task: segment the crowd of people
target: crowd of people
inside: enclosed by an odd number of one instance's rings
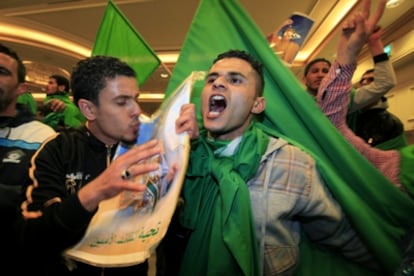
[[[214,59],[205,80],[201,96],[202,125],[197,125],[195,104],[183,104],[175,123],[176,133],[188,132],[192,141],[189,160],[181,194],[182,202],[178,207],[170,228],[158,249],[157,275],[294,275],[300,259],[299,246],[305,234],[310,241],[359,265],[374,275],[381,275],[384,269],[371,249],[365,244],[328,188],[314,158],[304,150],[279,137],[259,121],[266,107],[264,74],[261,62],[245,51],[236,49],[219,53]],[[26,105],[21,97],[27,92],[24,63],[13,50],[0,44],[0,207],[6,221],[1,231],[6,252],[3,268],[7,271],[45,275],[148,275],[148,262],[124,267],[103,268],[65,257],[63,251],[76,244],[85,234],[101,202],[126,191],[141,192],[146,188],[131,181],[134,177],[159,170],[159,159],[153,158],[151,162],[141,162],[162,153],[160,141],[152,140],[132,148],[118,158],[112,159],[119,143],[134,143],[137,139],[141,110],[137,100],[140,92],[135,71],[126,63],[117,58],[108,56],[92,56],[79,61],[71,73],[70,80],[60,75],[50,75],[42,120],[35,116],[38,111]],[[366,1],[361,11],[349,20],[342,30],[336,59],[331,62],[322,58],[311,61],[305,68],[304,83],[326,116],[345,138],[403,193],[414,196],[412,165],[412,147],[404,142],[401,126],[391,137],[374,142],[358,137],[348,115],[382,102],[384,96],[395,84],[395,74],[381,42],[381,30],[377,25],[386,3],[382,1],[370,17],[370,1]],[[367,42],[373,58],[375,70],[364,74],[360,87],[353,89],[351,81],[360,49]],[[395,275],[412,275],[414,249],[412,233],[408,233],[401,266],[395,269]],[[399,139],[388,149],[375,148],[386,140]],[[70,87],[73,101],[69,96]]]
[[[387,53],[384,52],[384,47],[381,36],[382,32],[381,28],[377,27],[367,39],[368,48],[372,57],[374,68],[368,70],[362,75],[357,87],[351,90],[351,98],[347,114],[347,123],[351,130],[358,136],[362,138],[369,144],[378,148],[385,149],[389,149],[400,148],[407,145],[404,133],[404,128],[403,124],[399,118],[388,111],[388,103],[386,95],[396,84],[397,81],[394,69]],[[303,80],[306,90],[312,97],[316,97],[322,81],[328,73],[331,66],[331,62],[324,58],[317,58],[312,60],[305,66]]]

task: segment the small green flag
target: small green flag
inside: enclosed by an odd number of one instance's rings
[[[92,52],[92,56],[101,55],[105,55],[117,57],[130,65],[134,69],[138,76],[138,82],[141,87],[148,78],[157,68],[161,62],[158,57],[123,14],[115,4],[110,0],[108,3],[96,37]]]
[[[245,50],[263,62],[264,67],[266,108],[264,123],[279,133],[282,137],[304,149],[314,157],[329,189],[344,209],[354,227],[387,271],[392,274],[401,258],[398,242],[402,235],[414,225],[414,201],[395,187],[358,152],[348,143],[330,122],[287,67],[283,64],[270,48],[264,35],[236,0],[202,0],[193,19],[192,24],[188,32],[167,89],[167,96],[193,71],[207,71],[218,54],[231,49]],[[339,256],[319,249],[311,243],[303,242],[301,246],[299,275],[366,275],[364,271]],[[192,101],[200,111],[201,84],[192,92]],[[199,111],[198,118],[201,123],[201,116]]]

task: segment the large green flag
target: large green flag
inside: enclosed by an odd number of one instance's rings
[[[399,264],[401,257],[399,242],[400,238],[410,227],[414,226],[414,201],[394,187],[386,178],[348,143],[330,122],[294,76],[283,64],[269,47],[264,35],[236,0],[202,0],[193,19],[167,90],[167,96],[193,71],[207,71],[218,54],[231,49],[245,50],[263,62],[265,71],[265,96],[267,100],[264,123],[274,129],[281,136],[309,152],[315,159],[328,187],[343,208],[355,228],[371,250],[388,272],[392,273]],[[367,275],[361,268],[331,253],[308,242],[305,236],[301,248],[301,257],[298,275],[351,275]],[[192,94],[192,101],[196,104],[200,121],[200,94],[202,84],[198,84]]]
[[[158,57],[134,28],[132,24],[127,19],[113,2],[109,0],[95,40],[92,52],[92,56],[99,55],[107,55],[117,57],[130,65],[134,69],[138,76],[138,82],[141,86],[161,63]]]

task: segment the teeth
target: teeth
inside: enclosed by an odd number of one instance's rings
[[[211,116],[217,116],[221,113],[220,112],[210,111],[209,114]]]
[[[226,107],[226,100],[224,96],[220,95],[213,95],[210,97],[209,106],[209,111],[211,112],[213,112],[209,114],[216,115],[222,112]]]
[[[214,95],[213,97],[212,95],[212,100],[222,100],[225,98],[223,96],[219,95]]]

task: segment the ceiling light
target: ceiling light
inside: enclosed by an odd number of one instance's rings
[[[178,59],[179,54],[178,50],[177,52],[167,52],[169,53],[161,52],[157,52],[157,55],[162,62],[163,63],[176,63]]]
[[[89,48],[67,39],[63,38],[44,32],[8,23],[0,22],[0,37],[5,40],[15,42],[17,41],[27,45],[30,45],[45,49],[53,50],[64,54],[78,58],[82,58],[90,56],[91,51]]]
[[[386,4],[386,7],[389,8],[394,8],[400,5],[404,0],[388,0]]]
[[[165,94],[163,93],[154,93],[143,91],[141,91],[139,96],[138,99],[140,102],[157,101],[162,101],[164,98]]]

